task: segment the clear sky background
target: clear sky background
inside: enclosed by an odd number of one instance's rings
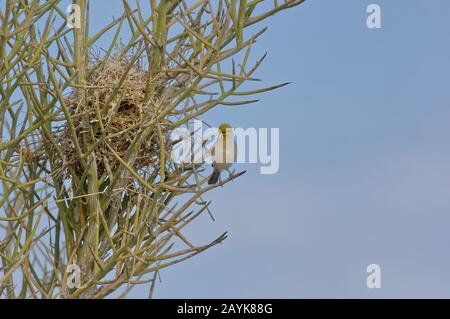
[[[185,235],[197,244],[207,243],[227,230],[230,237],[223,243],[185,262],[163,270],[155,294],[155,298],[258,298],[359,297],[363,298],[396,297],[450,297],[450,51],[448,14],[450,10],[450,0],[307,0],[304,4],[266,20],[269,30],[255,45],[254,56],[270,53],[256,75],[265,86],[290,81],[294,83],[275,92],[262,94],[260,103],[242,107],[220,107],[209,113],[206,119],[215,126],[224,121],[238,127],[280,127],[280,171],[274,175],[259,175],[259,165],[240,165],[236,168],[249,170],[241,179],[209,193],[216,222],[206,214],[186,230]],[[111,1],[93,0],[91,5],[93,29],[109,21],[114,9]],[[382,30],[369,30],[366,26],[366,6],[371,3],[380,4],[382,11]],[[366,288],[366,266],[373,263],[381,265],[381,289]],[[147,298],[147,286],[132,291],[130,297]]]

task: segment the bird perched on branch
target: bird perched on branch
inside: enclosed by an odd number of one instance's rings
[[[221,124],[219,127],[219,135],[217,140],[211,151],[211,153],[213,160],[213,172],[211,176],[208,181],[209,185],[215,184],[219,181],[221,172],[229,169],[234,162],[236,162],[237,156],[237,145],[234,140],[234,134],[232,129],[229,124]]]

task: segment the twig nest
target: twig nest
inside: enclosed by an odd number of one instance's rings
[[[148,72],[136,61],[132,66],[129,58],[112,57],[105,61],[95,61],[88,71],[87,81],[85,90],[78,88],[69,94],[66,99],[66,105],[70,113],[81,150],[85,151],[93,147],[97,163],[98,173],[104,173],[105,169],[113,171],[119,162],[110,147],[123,159],[128,149],[138,133],[142,128],[142,124],[154,118],[164,101],[159,97],[145,98],[148,84]],[[132,166],[135,170],[147,165],[157,165],[161,143],[165,149],[167,143],[163,143],[156,132],[143,141],[139,150],[135,151],[135,159]],[[64,151],[63,167],[71,166],[77,171],[82,173],[75,148],[73,134],[68,123],[59,137],[61,145]],[[158,81],[157,87],[165,87],[161,78],[157,78],[150,81]]]

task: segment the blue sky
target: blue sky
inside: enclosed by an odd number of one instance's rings
[[[229,237],[224,243],[183,263],[163,270],[155,294],[155,298],[262,298],[359,297],[363,298],[398,297],[450,297],[450,124],[450,80],[450,51],[448,17],[450,2],[445,0],[412,1],[406,0],[307,0],[304,4],[266,20],[269,29],[256,44],[253,53],[255,58],[269,51],[269,56],[256,74],[267,86],[289,81],[294,83],[275,92],[262,94],[259,103],[242,107],[218,107],[205,117],[213,126],[225,121],[239,127],[280,127],[280,171],[274,175],[260,175],[258,165],[240,165],[237,169],[249,170],[241,179],[209,193],[216,222],[204,215],[184,233],[196,244],[207,243],[227,229]],[[109,1],[95,0],[91,4],[93,29],[109,20],[114,9]],[[366,7],[371,3],[380,4],[382,12],[382,29],[370,31],[366,26]],[[380,264],[382,288],[369,290],[366,285],[366,266],[373,263]],[[129,296],[139,298],[147,297],[147,289],[137,287]]]

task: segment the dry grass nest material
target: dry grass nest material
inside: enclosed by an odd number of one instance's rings
[[[105,169],[113,171],[120,163],[111,150],[112,149],[123,159],[137,134],[142,128],[142,124],[151,121],[157,114],[164,102],[162,97],[152,97],[147,103],[145,98],[147,84],[148,72],[137,62],[130,66],[130,58],[124,58],[112,57],[107,60],[99,61],[94,61],[88,71],[87,88],[84,102],[79,90],[75,90],[67,96],[66,103],[72,118],[76,133],[82,150],[94,144],[94,148],[98,173],[103,173]],[[170,143],[162,143],[156,132],[144,140],[136,154],[132,167],[136,169],[151,165],[156,169],[161,147],[168,148]],[[77,157],[72,135],[70,128],[67,123],[59,137],[59,141],[64,151],[63,167],[71,166],[78,172],[83,173]],[[167,84],[162,76],[154,79],[157,88],[164,88]],[[115,97],[111,99],[117,86],[126,72],[128,72]],[[166,125],[171,123],[167,121],[159,125]]]

